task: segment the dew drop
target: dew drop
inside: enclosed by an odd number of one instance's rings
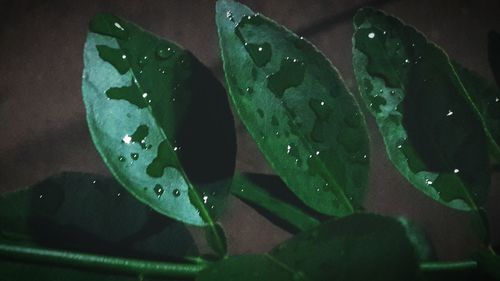
[[[458,169],[454,169],[453,173],[454,172],[456,174],[460,172],[460,170]]]
[[[159,184],[157,184],[153,189],[155,194],[156,194],[159,199],[161,196],[164,192],[164,191],[163,187]]]
[[[247,86],[246,91],[248,94],[252,94],[253,92],[253,88],[249,87],[248,88]]]
[[[368,38],[373,39],[375,37],[375,33],[374,32],[370,32],[368,35]]]
[[[149,57],[150,56],[145,55],[141,57],[140,57],[138,61],[138,65],[141,67],[143,67],[148,64],[150,60]]]
[[[453,115],[455,113],[453,111],[449,110],[448,109],[448,113],[445,115],[448,117]]]
[[[115,16],[108,14],[99,14],[94,17],[90,23],[89,27],[91,31],[97,33],[113,37],[124,40],[128,39],[128,33],[125,26],[119,18]]]
[[[175,197],[179,197],[181,193],[179,189],[175,188],[177,189],[175,189],[172,191],[172,195]]]
[[[134,159],[134,161],[137,160],[138,160],[139,156],[139,154],[137,153],[131,153],[130,155],[133,161]]]
[[[123,156],[119,156],[118,159],[120,162],[123,162],[127,159]]]
[[[159,45],[156,50],[156,54],[158,58],[164,60],[169,58],[174,54],[174,50],[171,48],[163,45]]]

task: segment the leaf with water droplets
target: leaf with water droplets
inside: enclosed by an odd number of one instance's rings
[[[170,260],[196,255],[198,251],[190,234],[184,225],[159,214],[137,200],[131,195],[113,178],[90,174],[67,172],[49,178],[29,188],[0,196],[0,242],[10,245],[27,245],[66,251],[85,252],[93,254],[131,258]]]
[[[363,281],[367,280],[384,281],[417,280],[418,270],[417,258],[412,244],[409,240],[403,226],[396,219],[370,214],[358,214],[326,222],[308,231],[302,233],[279,245],[268,254],[233,257],[214,263],[199,274],[197,281],[252,280],[270,281],[309,280]]]
[[[216,19],[227,87],[235,110],[271,166],[295,194],[307,205],[319,212],[329,215],[343,216],[352,213],[361,206],[366,188],[369,162],[368,139],[364,119],[356,102],[334,67],[312,44],[269,19],[252,11],[244,5],[230,1],[217,1]],[[264,46],[261,51],[249,48],[250,44]]]
[[[121,184],[137,198],[162,214],[183,222],[196,225],[215,225],[215,219],[222,210],[234,169],[235,157],[235,136],[233,120],[223,88],[211,73],[190,53],[176,44],[159,38],[128,22],[108,14],[99,14],[92,20],[84,51],[84,70],[82,91],[87,113],[87,119],[93,141],[108,167]],[[208,200],[201,199],[205,193],[211,195]]]
[[[354,19],[355,33],[353,39],[353,64],[361,95],[375,118],[382,135],[390,159],[400,172],[404,176],[417,188],[432,198],[450,207],[462,210],[475,209],[485,201],[490,182],[487,140],[480,120],[468,102],[462,84],[450,63],[448,56],[438,47],[413,28],[393,17],[372,9],[360,9]]]

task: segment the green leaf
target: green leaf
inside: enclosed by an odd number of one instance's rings
[[[160,260],[177,260],[198,254],[194,241],[184,225],[166,218],[138,201],[125,190],[113,179],[97,175],[77,173],[64,173],[45,180],[30,188],[0,196],[0,242],[15,245],[20,244],[74,251],[91,252],[95,254],[112,255],[133,258],[140,258]]]
[[[355,100],[344,84],[337,71],[332,65],[312,44],[269,19],[236,2],[222,0],[217,2],[216,18],[227,87],[235,110],[271,166],[276,171],[286,184],[305,204],[324,214],[340,216],[351,214],[361,206],[367,183],[369,159],[368,139],[364,119]]]
[[[176,44],[159,38],[130,23],[111,15],[101,14],[92,19],[84,51],[84,64],[82,92],[87,112],[87,119],[93,141],[108,167],[121,184],[137,198],[162,214],[183,222],[196,225],[214,225],[214,219],[222,210],[234,169],[235,157],[235,134],[232,116],[222,87],[209,71],[190,53]]]
[[[358,214],[327,222],[314,229],[300,234],[283,243],[269,253],[262,255],[232,257],[214,264],[199,274],[198,281],[225,280],[259,280],[264,281],[271,280],[275,281],[286,280],[313,280],[317,281],[326,280],[346,281],[369,280],[397,281],[404,280],[416,280],[418,269],[417,261],[412,245],[408,239],[404,228],[397,220],[370,214]]]
[[[493,280],[500,280],[500,258],[497,254],[492,251],[485,251],[487,250],[479,252],[476,256],[476,258],[478,262],[479,271],[484,275],[488,277]]]
[[[252,206],[261,214],[272,221],[275,224],[280,226],[293,233],[299,232],[311,229],[320,223],[319,219],[325,219],[319,217],[319,214],[315,213],[305,205],[287,189],[286,185],[277,176],[258,174],[236,174],[232,181],[231,193]]]
[[[355,16],[354,21],[355,33],[353,39],[353,60],[355,73],[362,96],[370,111],[375,117],[390,159],[400,172],[404,176],[417,188],[435,200],[452,208],[463,210],[475,209],[485,201],[490,181],[487,142],[481,123],[466,98],[463,86],[454,71],[446,54],[435,45],[427,41],[425,37],[413,28],[393,17],[372,9],[361,9]]]
[[[500,33],[494,31],[490,31],[488,37],[488,56],[491,68],[497,84],[499,88],[500,86]]]
[[[486,135],[489,141],[491,154],[500,162],[500,92],[495,86],[474,72],[467,69],[455,62],[453,62],[453,67],[457,74],[464,88],[468,99],[481,120]]]

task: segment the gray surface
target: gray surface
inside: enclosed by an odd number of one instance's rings
[[[9,191],[35,182],[57,172],[66,170],[108,173],[92,145],[84,119],[84,111],[80,89],[82,65],[82,51],[89,19],[97,12],[108,11],[135,22],[147,29],[179,43],[189,49],[221,77],[214,17],[214,1],[32,1],[0,1],[0,133],[0,192]],[[350,86],[354,86],[351,62],[352,9],[366,2],[394,14],[420,29],[461,63],[492,80],[487,61],[486,35],[489,29],[500,30],[500,1],[345,1],[262,1],[246,2],[253,8],[295,31],[299,31],[329,57],[338,68]],[[473,234],[467,230],[468,221],[466,215],[445,208],[433,202],[408,185],[388,161],[371,117],[369,121],[372,130],[372,165],[371,186],[366,205],[368,210],[388,214],[406,214],[426,229],[443,260],[464,257],[475,242]],[[241,202],[233,199],[230,210],[223,219],[230,241],[230,248],[233,253],[262,252],[289,236],[286,232],[273,226]],[[242,126],[238,123],[238,170],[272,173]],[[491,201],[488,206],[493,226],[493,236],[499,243],[500,231],[500,203],[500,178],[498,173],[493,180]]]

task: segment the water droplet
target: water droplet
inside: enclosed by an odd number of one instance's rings
[[[163,60],[166,59],[170,58],[175,52],[172,48],[164,45],[159,45],[156,50],[156,54],[158,58]]]
[[[139,154],[137,153],[131,153],[130,155],[133,161],[134,159],[134,161],[137,160],[138,160],[139,156]]]
[[[311,98],[309,102],[309,105],[318,120],[322,121],[326,121],[332,113],[332,109],[330,106],[326,105],[324,101],[313,98]]]
[[[454,169],[453,173],[454,172],[456,174],[460,172],[460,170],[458,169]]]
[[[429,179],[425,179],[425,183],[428,185],[432,185],[433,183],[433,181]]]
[[[370,32],[368,35],[368,38],[373,39],[375,37],[375,33],[374,32]]]
[[[119,156],[118,159],[120,162],[123,162],[127,159],[123,156]]]
[[[42,199],[43,198],[43,194],[40,194],[39,197],[39,199]]]
[[[205,195],[202,197],[204,203],[205,205],[208,201],[208,197],[209,196]]]
[[[500,102],[500,98],[496,97],[495,100],[495,102]]]
[[[132,136],[126,135],[122,138],[122,142],[124,142],[126,144],[130,144],[132,138],[130,137]]]
[[[96,180],[92,180],[92,184],[96,184]]]
[[[290,88],[298,86],[303,83],[306,65],[304,63],[296,59],[294,59],[287,57],[281,61],[280,68],[276,73],[272,74],[267,77],[267,86],[276,97],[281,99],[285,91]]]
[[[410,60],[409,59],[405,59],[404,63],[405,61],[405,64],[409,64],[410,62]]]
[[[448,114],[447,112],[446,116],[451,116],[455,113],[453,111],[449,110],[448,109]]]
[[[148,64],[150,60],[149,56],[145,55],[141,57],[140,57],[138,61],[138,65],[141,67],[143,67]]]
[[[181,193],[179,189],[175,189],[172,191],[172,195],[175,197],[179,197]]]
[[[111,64],[119,73],[123,75],[124,74],[130,69],[130,65],[128,61],[129,60],[126,60],[127,57],[122,50],[109,47],[110,46],[102,45],[97,45],[96,48],[97,48],[99,57],[105,61]]]
[[[117,197],[120,197],[121,195],[121,193],[117,193]]]
[[[291,146],[289,145],[287,145],[287,154],[290,154],[291,148]]]
[[[164,191],[163,187],[159,184],[157,184],[153,189],[158,198],[162,197],[161,196],[164,192]]]
[[[99,14],[94,17],[90,23],[89,27],[91,31],[97,33],[113,37],[124,40],[128,39],[128,33],[125,27],[126,26],[118,17],[108,14]]]
[[[248,94],[252,94],[253,92],[253,88],[249,87],[247,89],[246,87],[246,91]]]

